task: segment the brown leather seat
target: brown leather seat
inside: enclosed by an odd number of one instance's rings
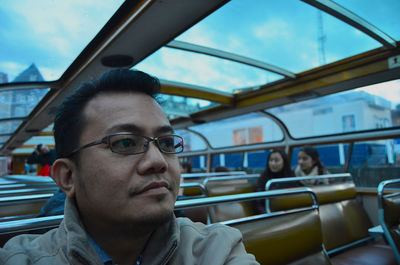
[[[400,264],[400,193],[384,194],[384,190],[387,186],[395,184],[400,184],[400,179],[391,179],[393,180],[382,181],[378,187],[378,202],[379,208],[378,210],[379,220],[384,232],[385,237],[392,249],[394,253],[399,264]]]
[[[248,252],[254,254],[259,263],[265,265],[279,264],[302,265],[327,265],[331,263],[322,246],[322,233],[317,209],[315,210],[286,214],[280,214],[272,217],[267,214],[261,215],[263,218],[252,220],[230,225],[242,231],[244,244]]]
[[[253,192],[255,191],[255,183],[256,179],[250,179],[245,176],[241,178],[233,178],[229,180],[222,178],[223,177],[209,179],[205,184],[206,193],[207,197],[212,197],[216,196],[229,195]],[[212,223],[235,219],[250,216],[255,214],[253,202],[251,201],[244,201],[246,202],[224,203],[219,205],[208,207],[210,222]]]
[[[379,260],[379,262],[373,264],[396,264],[394,254],[388,250],[387,246],[372,242],[372,238],[369,234],[368,229],[373,226],[368,215],[360,202],[356,199],[357,193],[353,182],[310,187],[316,195],[319,203],[323,243],[331,258],[332,264],[371,264],[369,263],[361,263],[373,260]],[[270,207],[272,211],[276,211],[284,209],[289,209],[296,206],[310,204],[311,200],[305,196],[294,195],[281,199],[275,199],[270,201]]]

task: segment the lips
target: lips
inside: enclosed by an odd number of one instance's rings
[[[140,192],[141,193],[154,189],[156,189],[164,187],[168,189],[169,189],[169,187],[168,183],[163,181],[158,181],[160,182],[152,182],[145,186]]]

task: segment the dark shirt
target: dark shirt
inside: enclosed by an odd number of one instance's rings
[[[56,156],[56,151],[53,149],[49,149],[49,152],[45,154],[38,154],[35,152],[34,152],[28,157],[27,162],[29,164],[39,164],[42,166],[46,165],[47,163],[50,167],[53,164],[57,157]]]
[[[289,176],[287,176],[283,175],[283,172],[276,173],[272,173],[268,176],[267,177],[266,172],[262,172],[258,180],[257,187],[256,191],[265,191],[265,186],[268,180],[272,179],[281,178],[293,177],[294,175],[292,171]],[[272,184],[272,185],[269,190],[290,188],[302,186],[300,183],[296,182],[289,182],[287,183],[278,183]],[[255,201],[255,210],[257,214],[261,214],[266,212],[266,208],[265,199],[261,200],[259,200]]]
[[[50,198],[42,208],[40,212],[37,217],[60,215],[64,214],[64,207],[66,196],[61,190],[62,189],[58,189],[54,195]]]

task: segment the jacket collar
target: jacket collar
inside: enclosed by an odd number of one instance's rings
[[[92,246],[82,223],[80,219],[79,213],[74,201],[67,198],[66,201],[64,213],[64,219],[60,226],[66,233],[67,251],[67,255],[72,257],[80,264],[103,264],[98,255]],[[143,253],[142,252],[143,257],[142,264],[158,264],[162,265],[167,264],[170,259],[176,250],[180,240],[180,230],[175,217],[172,213],[171,219],[155,230],[151,236]]]

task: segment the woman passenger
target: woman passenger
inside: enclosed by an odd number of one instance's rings
[[[329,172],[323,165],[320,158],[318,151],[314,148],[310,146],[306,146],[301,148],[298,154],[298,165],[295,167],[294,172],[296,177],[300,177],[315,176],[329,174]],[[308,186],[326,184],[330,183],[328,179],[316,179],[310,180],[301,180],[300,182],[305,185]]]
[[[292,177],[294,176],[290,166],[288,158],[284,150],[278,149],[274,149],[269,155],[267,161],[266,167],[259,177],[257,187],[257,191],[265,191],[265,186],[268,180],[276,178],[281,178]],[[258,214],[265,213],[266,209],[265,208],[265,200],[259,200],[255,202],[256,211]],[[285,184],[276,184],[270,188],[273,189],[278,189],[294,187],[298,185],[291,183],[287,183]]]

